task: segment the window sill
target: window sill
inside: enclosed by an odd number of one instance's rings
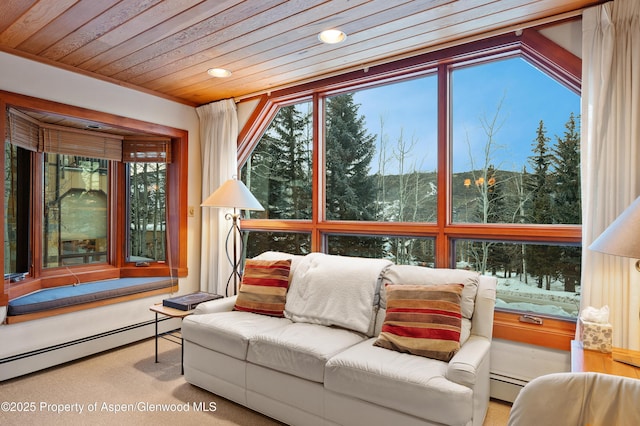
[[[124,278],[86,283],[75,286],[56,287],[35,292],[13,300],[9,302],[6,323],[10,324],[62,314],[102,306],[118,303],[159,294],[167,293],[167,289],[174,291],[177,286],[177,279],[168,277],[157,277],[153,278]]]
[[[522,314],[502,311],[495,311],[494,316],[493,337],[501,339],[550,348],[569,351],[571,346],[571,340],[575,340],[575,333],[576,325],[575,321],[544,317],[542,325],[520,322],[519,319]]]

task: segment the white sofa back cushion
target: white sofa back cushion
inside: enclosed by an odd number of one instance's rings
[[[462,318],[471,319],[473,315],[476,295],[478,288],[479,273],[465,270],[437,268],[432,268],[410,265],[396,265],[394,264],[387,269],[383,275],[380,302],[380,309],[386,309],[386,294],[383,287],[388,283],[394,284],[430,285],[445,284],[463,284],[464,288],[462,293],[461,308]]]
[[[290,275],[293,275],[301,259],[303,259],[305,255],[297,255],[284,252],[272,251],[266,251],[252,258],[258,260],[267,260],[271,261],[291,259]]]
[[[369,335],[373,335],[377,308],[374,303],[382,274],[392,264],[389,260],[338,256],[319,253],[310,253],[300,260],[292,274],[284,313],[285,317],[295,322],[302,322],[342,327]]]

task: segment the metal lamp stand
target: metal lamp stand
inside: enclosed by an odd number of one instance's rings
[[[226,220],[232,220],[232,225],[227,235],[225,245],[227,257],[232,266],[232,272],[226,284],[225,294],[229,297],[229,286],[233,277],[233,294],[237,294],[238,281],[241,277],[238,259],[238,237],[239,235],[240,247],[240,253],[243,253],[243,242],[241,236],[241,231],[239,225],[240,212],[239,214],[234,207],[234,214],[228,213],[224,216]],[[228,247],[230,238],[232,238],[233,248],[233,259],[229,252],[229,247]]]

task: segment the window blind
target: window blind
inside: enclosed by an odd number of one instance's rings
[[[6,128],[6,137],[10,143],[25,149],[32,151],[37,151],[40,144],[40,129],[37,121],[20,112],[13,109],[9,108],[6,115],[7,119]]]
[[[46,124],[42,126],[43,136],[43,151],[45,152],[89,157],[119,161],[122,159],[122,137],[120,136],[103,133],[70,128]]]
[[[51,153],[71,155],[125,162],[148,162],[171,163],[171,139],[167,137],[155,136],[123,136],[94,131],[43,123],[13,108],[8,108],[7,115],[6,138],[13,144],[32,151],[42,151]]]
[[[171,139],[167,138],[150,136],[125,136],[123,143],[123,149],[122,162],[150,162],[171,163]]]

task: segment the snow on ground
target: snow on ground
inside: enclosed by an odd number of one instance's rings
[[[553,282],[550,291],[538,288],[535,279],[530,278],[528,284],[523,282],[517,278],[502,278],[498,276],[498,282],[496,308],[511,309],[539,314],[575,318],[578,316],[580,307],[580,293],[571,293],[563,291],[561,282]]]

